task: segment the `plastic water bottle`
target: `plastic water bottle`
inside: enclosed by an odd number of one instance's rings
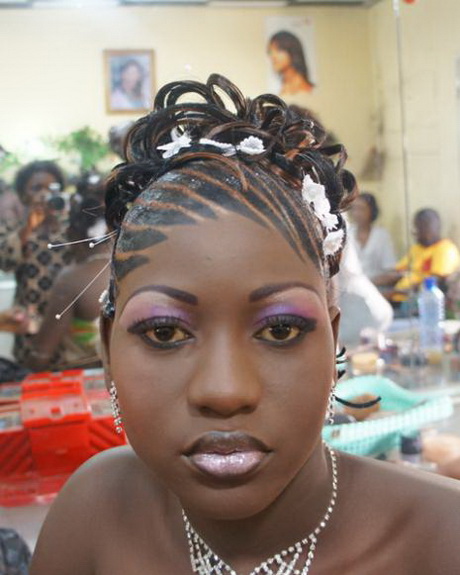
[[[442,323],[445,318],[445,300],[443,292],[437,286],[437,282],[435,277],[427,277],[424,281],[418,297],[418,304],[420,323],[420,347],[430,364],[437,364],[441,363],[443,351],[443,327]]]

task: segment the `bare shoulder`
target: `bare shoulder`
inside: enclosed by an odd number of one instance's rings
[[[348,514],[357,520],[362,513],[368,517],[369,534],[380,540],[383,549],[387,543],[397,555],[400,548],[401,559],[407,566],[407,573],[415,572],[419,575],[430,574],[437,572],[449,575],[460,573],[460,547],[458,543],[458,533],[460,533],[460,482],[442,477],[435,474],[388,463],[341,454],[343,489],[356,496],[347,499],[355,502],[361,493],[361,502],[353,510],[348,502]],[[409,565],[407,557],[411,557]]]
[[[154,518],[156,505],[161,506],[162,496],[162,488],[158,486],[143,464],[129,447],[123,447],[106,451],[94,457],[83,465],[69,480],[53,504],[40,534],[32,563],[31,575],[40,575],[69,574],[88,575],[97,572],[101,557],[110,540],[112,544],[124,536],[123,529],[130,529],[133,521],[140,521],[139,511],[147,502]]]

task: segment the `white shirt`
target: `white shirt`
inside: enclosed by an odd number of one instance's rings
[[[355,344],[359,342],[361,329],[372,328],[378,331],[386,331],[393,320],[393,311],[391,306],[375,286],[363,272],[357,256],[355,242],[351,233],[343,252],[338,278],[340,295],[339,299],[341,311],[340,331],[339,336],[341,342],[349,344]]]
[[[394,268],[396,261],[393,244],[392,240],[387,230],[379,226],[373,225],[370,232],[367,242],[362,247],[357,238],[357,230],[356,226],[350,226],[350,230],[353,237],[356,250],[364,274],[371,279],[382,273],[390,270]]]

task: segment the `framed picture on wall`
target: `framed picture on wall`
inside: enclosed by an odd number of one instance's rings
[[[107,113],[143,113],[151,110],[153,101],[154,87],[153,50],[136,50],[104,50],[105,77],[106,105]]]
[[[283,97],[288,97],[298,95],[304,95],[312,93],[317,86],[317,75],[312,22],[308,17],[287,17],[273,16],[266,19],[266,52],[268,56],[269,70],[269,90]]]

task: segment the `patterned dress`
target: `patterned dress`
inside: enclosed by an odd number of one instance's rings
[[[57,232],[49,232],[40,227],[33,231],[23,247],[19,235],[20,228],[13,230],[3,230],[3,234],[0,233],[0,268],[6,272],[14,272],[16,280],[16,288],[14,304],[22,307],[37,314],[38,322],[43,317],[54,280],[63,267],[67,266],[73,259],[70,247],[63,247],[51,249],[47,247],[49,243],[61,243],[68,240],[62,232],[64,226]],[[16,360],[21,364],[26,365],[32,349],[30,343],[31,335],[16,335],[13,351]],[[63,349],[59,348],[52,360],[50,367],[59,365]]]

